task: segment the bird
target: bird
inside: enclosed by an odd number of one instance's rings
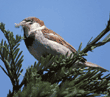
[[[68,56],[70,56],[73,52],[73,55],[76,51],[76,49],[62,38],[61,36],[52,30],[47,28],[44,23],[43,21],[38,18],[34,17],[28,17],[24,19],[19,23],[15,23],[15,27],[20,28],[18,27],[22,26],[24,33],[24,39],[25,37],[24,41],[26,46],[29,51],[35,58],[36,59],[39,61],[41,56],[45,57],[50,54],[52,54],[54,56],[66,55],[68,51]],[[107,71],[107,70],[100,66],[96,64],[89,62],[85,61],[84,63],[80,62],[84,67],[90,67],[101,68],[99,69],[103,72]]]

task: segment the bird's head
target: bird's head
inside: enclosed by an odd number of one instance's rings
[[[15,27],[19,28],[21,25],[24,31],[24,34],[27,38],[29,36],[31,32],[33,32],[37,30],[41,30],[45,28],[44,22],[39,19],[35,17],[30,17],[26,18],[19,23],[17,25],[15,22]]]

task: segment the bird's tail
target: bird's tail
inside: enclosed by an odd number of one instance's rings
[[[89,62],[86,61],[85,64],[87,67],[91,67],[98,68],[102,71],[104,72],[109,71],[100,66],[96,64]]]
[[[75,63],[73,67],[77,68],[82,67],[88,67],[99,68],[100,70],[100,71],[104,72],[109,71],[100,66],[96,64],[89,62],[86,61],[85,63],[81,62],[78,62],[76,65]]]

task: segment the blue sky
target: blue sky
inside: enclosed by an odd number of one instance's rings
[[[83,49],[92,36],[94,39],[106,26],[107,22],[109,18],[110,8],[110,1],[108,0],[60,0],[20,0],[16,1],[12,0],[0,0],[0,22],[2,22],[6,24],[6,29],[11,31],[15,34],[14,35],[18,34],[23,36],[23,31],[14,27],[14,23],[18,23],[24,19],[25,18],[30,16],[34,16],[44,21],[45,25],[50,29],[54,31],[60,35],[68,42],[77,49],[82,41],[83,45],[82,46]],[[95,63],[109,70],[110,70],[110,66],[109,63],[110,57],[109,59],[110,52],[109,47],[110,49],[110,42],[105,45],[97,48],[92,52],[88,52],[88,56],[86,57],[88,61]],[[9,89],[12,90],[12,85],[9,78],[4,73],[0,67],[0,76],[1,80],[0,81],[0,85],[1,97],[6,97],[6,96],[9,91]],[[24,74],[27,67],[33,64],[36,60],[29,52],[26,47],[23,40],[22,42],[21,40],[19,48],[23,51],[24,59],[22,68],[24,69],[23,74]],[[6,40],[2,32],[0,30],[0,42],[2,39]],[[5,68],[3,63],[0,59],[0,65],[1,65]],[[20,80],[21,81],[22,80],[22,76],[21,75]],[[104,73],[104,75],[106,74],[108,73]]]

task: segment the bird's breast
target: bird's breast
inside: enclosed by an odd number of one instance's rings
[[[34,34],[29,37],[25,39],[25,43],[30,53],[38,60],[39,60],[41,56],[45,56],[49,54],[51,54],[55,56],[56,55],[65,55],[68,51],[68,55],[70,55],[72,53],[69,49],[62,45],[54,41],[50,40],[46,38],[41,35],[35,34]]]

